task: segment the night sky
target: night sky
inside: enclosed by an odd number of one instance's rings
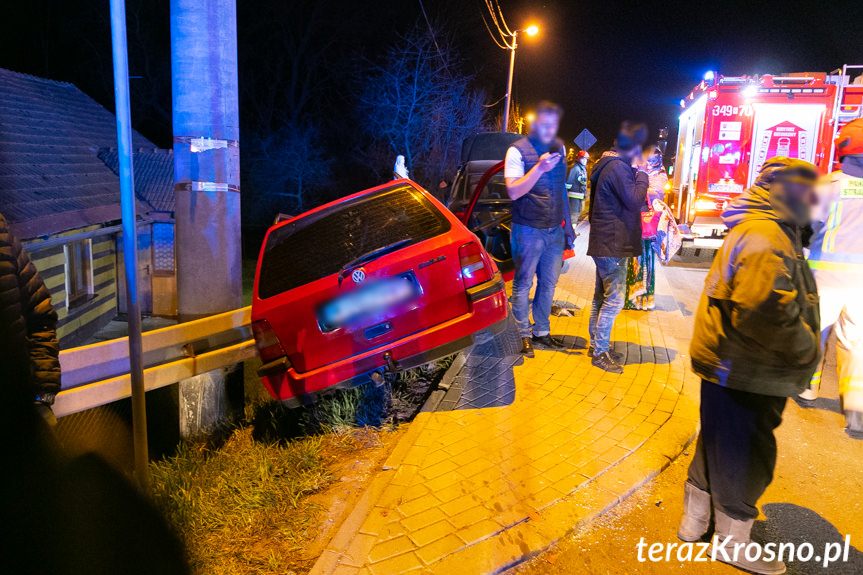
[[[566,111],[562,134],[568,142],[583,128],[591,129],[606,146],[622,118],[647,122],[654,138],[658,127],[667,126],[675,133],[679,102],[710,68],[731,75],[833,70],[844,63],[863,64],[863,1],[837,0],[826,2],[772,2],[760,0],[712,2],[649,2],[500,0],[511,28],[537,23],[542,31],[536,38],[523,37],[517,55],[514,96],[524,106],[544,97],[561,103]],[[87,43],[95,50],[109,49],[106,38],[94,38],[93,29],[79,20],[67,25],[68,15],[59,13],[53,0],[19,2],[4,14],[0,66],[74,82],[111,108],[111,94],[96,93],[75,76],[80,73],[55,53],[64,47],[53,46],[54,57],[44,52],[60,29],[63,42],[72,42]],[[494,46],[479,16],[484,7],[482,0],[424,0],[429,19],[446,24],[461,49],[467,67],[476,71],[492,102],[504,95],[508,53]],[[358,21],[352,33],[357,49],[374,52],[390,42],[397,31],[422,21],[419,0],[389,0],[356,4],[360,13],[347,16]],[[62,10],[80,13],[82,19],[97,18],[99,0],[65,0]],[[167,0],[148,0],[153,26],[164,26],[162,45],[167,37]],[[240,26],[248,26],[262,0],[241,0]],[[334,18],[346,13],[339,7],[333,10]],[[150,134],[155,141],[164,141],[162,134]],[[338,0],[317,0],[342,5]]]
[[[863,64],[863,1],[775,2],[762,0],[711,2],[679,2],[553,1],[501,0],[511,24],[534,21],[544,29],[540,36],[525,39],[518,51],[516,69],[516,97],[525,102],[545,97],[561,102],[565,108],[564,135],[569,142],[585,126],[604,141],[610,140],[621,118],[648,122],[653,138],[658,128],[667,125],[675,136],[680,101],[710,68],[728,76],[803,71],[828,72],[846,64]],[[503,81],[506,67],[505,62],[498,67]]]

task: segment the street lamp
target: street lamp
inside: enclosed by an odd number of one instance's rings
[[[512,43],[506,45],[510,52],[510,61],[507,88],[505,102],[505,108],[503,122],[502,131],[507,131],[510,111],[512,83],[514,71],[515,53],[517,46],[517,40],[519,32],[525,32],[530,36],[534,36],[540,31],[537,25],[532,25],[524,29],[515,30],[512,34]]]

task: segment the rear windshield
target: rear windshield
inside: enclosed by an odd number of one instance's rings
[[[348,263],[375,250],[404,241],[400,248],[432,238],[448,231],[451,227],[449,222],[428,199],[412,187],[403,185],[360,197],[299,219],[269,233],[263,256],[258,287],[258,298],[265,299],[338,272]]]
[[[452,190],[452,195],[450,199],[449,206],[453,211],[459,211],[465,208],[473,197],[476,187],[485,174],[485,171],[471,171],[463,173],[458,180],[456,189]],[[486,187],[480,195],[479,201],[492,199],[499,200],[509,200],[505,183],[504,172],[501,168],[491,177]]]

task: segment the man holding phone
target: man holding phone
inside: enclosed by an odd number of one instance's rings
[[[504,174],[509,197],[513,200],[513,223],[511,235],[511,244],[515,270],[511,301],[513,312],[522,340],[522,354],[534,358],[534,342],[550,349],[562,349],[565,345],[550,336],[550,316],[554,293],[561,269],[564,249],[572,246],[574,236],[565,187],[566,174],[565,149],[557,134],[563,111],[557,104],[545,101],[537,106],[529,135],[515,142],[507,151]],[[535,275],[537,279],[537,287],[532,306],[534,324],[531,328],[529,294]]]

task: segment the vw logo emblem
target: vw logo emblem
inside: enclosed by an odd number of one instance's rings
[[[354,283],[360,283],[364,281],[366,276],[364,269],[360,268],[353,271],[351,275],[351,278]]]

